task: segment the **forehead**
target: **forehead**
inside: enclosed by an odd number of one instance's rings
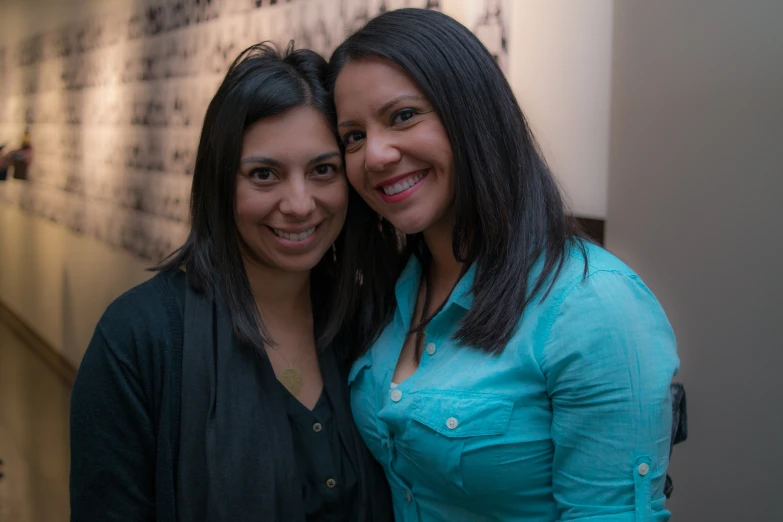
[[[316,155],[322,153],[327,149],[337,148],[336,138],[325,117],[314,108],[307,106],[298,106],[277,115],[261,119],[250,125],[244,133],[242,152],[243,156],[249,153],[261,153],[273,157],[283,156],[290,153],[312,154]]]
[[[380,57],[368,57],[357,60],[348,61],[336,78],[334,93],[338,114],[342,119],[346,112],[360,112],[377,110],[390,100],[401,95],[410,94],[424,96],[422,91],[410,75],[402,68],[390,60]]]

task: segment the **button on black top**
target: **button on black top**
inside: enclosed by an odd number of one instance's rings
[[[309,410],[291,394],[283,388],[283,395],[290,425],[298,474],[300,478],[307,521],[338,521],[355,520],[357,516],[357,476],[346,452],[333,417],[332,408],[326,389],[323,390],[313,410]]]

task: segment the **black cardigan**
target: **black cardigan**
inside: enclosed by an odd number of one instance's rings
[[[182,371],[183,317],[171,279],[184,275],[162,273],[127,292],[110,305],[97,325],[93,338],[85,354],[74,385],[71,408],[71,520],[81,522],[106,521],[177,522],[176,489],[180,418],[180,400]],[[374,473],[368,486],[375,500],[382,499],[381,505],[388,506],[388,521],[394,520],[387,485],[379,467],[373,464]],[[263,520],[263,513],[249,513],[242,520]]]

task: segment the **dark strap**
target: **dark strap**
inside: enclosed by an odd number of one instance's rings
[[[670,387],[672,402],[672,420],[670,450],[670,460],[672,454],[674,445],[678,444],[686,440],[688,435],[687,424],[687,409],[686,396],[684,386],[680,383],[673,383]],[[667,473],[664,489],[665,498],[670,498],[673,491],[673,481]]]
[[[293,454],[292,438],[273,370],[267,359],[250,348],[239,346],[234,337],[230,319],[226,311],[204,295],[187,286],[185,297],[184,335],[182,369],[180,440],[177,489],[178,519],[183,522],[261,521],[304,522],[304,513]]]

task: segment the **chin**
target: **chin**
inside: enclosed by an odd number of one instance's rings
[[[389,221],[398,231],[408,235],[416,234],[425,231],[430,225],[432,221],[425,218],[416,218],[402,217],[395,220],[389,219]]]
[[[288,255],[279,252],[272,255],[267,254],[263,256],[256,255],[250,258],[253,265],[275,271],[290,273],[296,273],[309,272],[319,263],[324,254],[319,255],[311,252],[304,255],[296,256]]]
[[[307,259],[291,260],[281,260],[278,266],[283,271],[295,273],[311,271],[321,260],[323,256],[313,257],[307,256]]]
[[[392,223],[397,231],[403,234],[408,235],[413,235],[418,233],[423,232],[424,228],[419,227],[397,226]]]

